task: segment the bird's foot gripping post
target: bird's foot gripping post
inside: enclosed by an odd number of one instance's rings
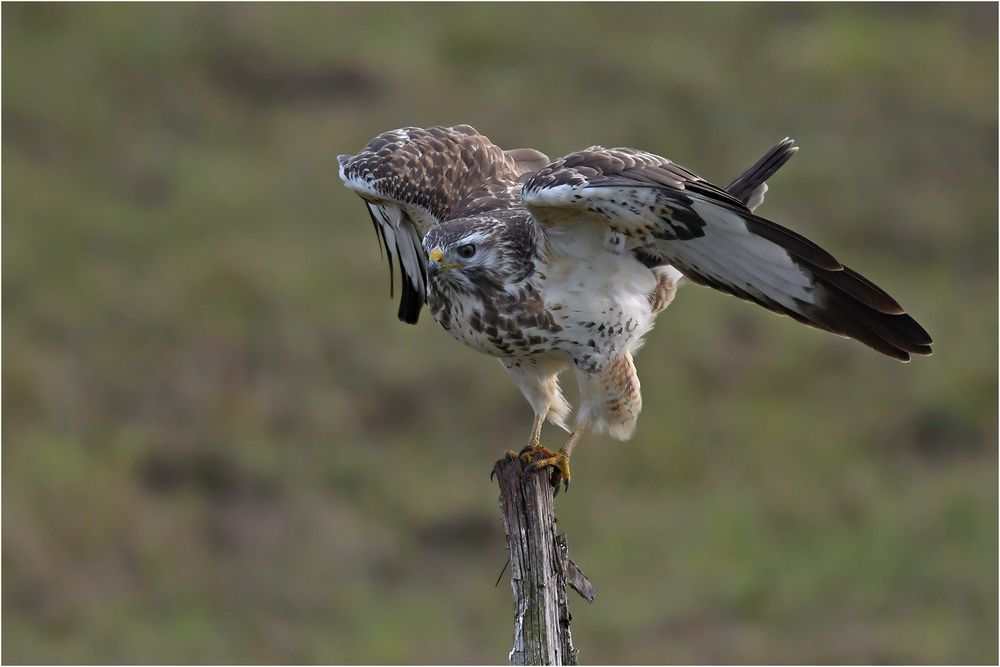
[[[521,460],[527,465],[529,470],[536,470],[551,469],[551,482],[555,490],[555,494],[558,495],[561,483],[568,491],[571,476],[569,464],[569,456],[564,449],[557,451],[552,451],[538,444],[526,446],[519,454]],[[513,454],[512,450],[508,450],[508,459]]]
[[[593,586],[568,555],[565,535],[557,535],[553,491],[548,474],[537,470],[512,451],[497,462],[493,470],[500,487],[500,504],[508,547],[515,618],[513,647],[508,657],[510,665],[577,665],[577,652],[572,642],[566,587],[567,583],[590,603],[595,597]]]

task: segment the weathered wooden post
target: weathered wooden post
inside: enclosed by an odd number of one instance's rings
[[[512,591],[514,603],[514,645],[508,657],[510,665],[577,665],[577,650],[573,647],[566,589],[567,583],[590,603],[596,595],[592,585],[568,556],[566,536],[557,535],[553,488],[546,472],[529,471],[519,458],[508,456],[495,463],[494,472],[500,486],[500,504],[509,552]]]

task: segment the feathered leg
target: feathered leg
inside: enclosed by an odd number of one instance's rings
[[[576,373],[581,392],[581,403],[576,426],[561,450],[532,463],[535,469],[553,467],[552,484],[557,487],[561,482],[568,489],[571,476],[569,463],[573,450],[582,435],[591,424],[599,431],[607,430],[616,439],[625,440],[631,437],[642,405],[639,381],[631,355],[628,351],[620,357],[606,364],[597,372],[584,371],[578,368]]]
[[[534,420],[528,445],[520,453],[524,461],[528,462],[538,454],[547,457],[553,456],[553,452],[541,446],[540,441],[542,426],[546,419],[565,429],[565,419],[569,412],[569,406],[562,395],[557,378],[558,372],[565,367],[564,363],[553,362],[547,363],[543,360],[531,359],[500,359],[501,363],[516,383],[535,413]]]

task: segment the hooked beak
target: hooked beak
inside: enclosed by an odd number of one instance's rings
[[[439,248],[435,248],[428,254],[429,260],[426,266],[426,271],[428,279],[432,279],[438,275],[443,268],[441,262],[443,258],[443,251]]]

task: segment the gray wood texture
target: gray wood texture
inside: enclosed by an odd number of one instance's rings
[[[573,645],[566,589],[567,583],[590,603],[594,600],[594,588],[579,568],[569,558],[566,537],[556,533],[556,520],[553,488],[546,473],[526,470],[520,459],[508,456],[496,463],[493,472],[499,482],[500,492],[499,502],[508,545],[514,612],[514,644],[508,656],[510,665],[578,665],[578,653]]]

